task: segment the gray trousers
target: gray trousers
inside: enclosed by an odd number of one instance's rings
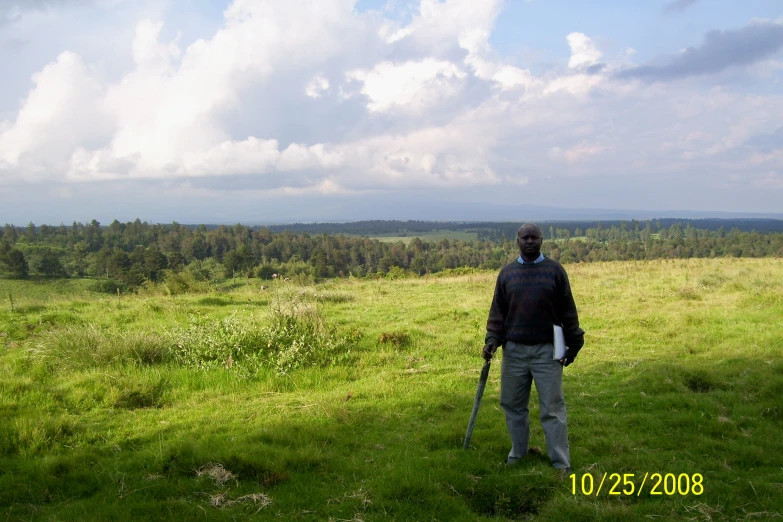
[[[504,346],[503,350],[501,381],[501,406],[504,411],[512,445],[508,460],[512,462],[527,454],[529,439],[529,403],[531,386],[534,381],[539,398],[540,416],[546,440],[547,452],[555,468],[570,468],[570,457],[566,413],[566,405],[562,388],[563,366],[557,361],[552,359],[553,347],[551,343],[532,345],[523,345],[508,341]]]

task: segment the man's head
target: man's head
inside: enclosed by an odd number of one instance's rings
[[[519,228],[517,234],[517,243],[520,250],[520,253],[525,261],[531,262],[539,257],[542,243],[541,230],[537,225],[530,223],[526,223]]]

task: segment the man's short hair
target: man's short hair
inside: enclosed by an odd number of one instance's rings
[[[521,232],[523,228],[528,227],[532,227],[537,231],[539,236],[541,236],[542,232],[541,228],[537,225],[533,223],[525,223],[518,229],[517,236]]]

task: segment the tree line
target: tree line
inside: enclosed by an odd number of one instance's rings
[[[48,225],[20,227],[6,225],[0,231],[0,269],[6,277],[23,278],[33,275],[49,277],[90,277],[105,281],[101,285],[107,291],[138,286],[148,282],[165,282],[170,287],[186,288],[194,283],[238,276],[271,279],[273,274],[310,281],[323,278],[352,276],[361,277],[420,275],[464,268],[497,269],[516,258],[519,250],[506,228],[489,228],[475,240],[442,239],[438,241],[424,241],[417,237],[407,242],[386,243],[369,237],[325,233],[315,234],[241,225],[211,227],[173,224],[151,224],[137,220],[125,223],[115,221],[106,227],[95,221],[54,227]],[[700,228],[678,222],[663,228],[658,221],[634,222],[617,224],[562,228],[544,224],[544,254],[565,263],[618,260],[707,257],[783,257],[783,233]]]
[[[504,238],[514,239],[521,222],[446,222],[411,220],[406,221],[392,220],[367,220],[347,223],[298,223],[279,225],[270,225],[269,229],[273,232],[291,231],[299,233],[305,232],[311,234],[335,234],[381,236],[415,236],[438,230],[457,230],[477,232],[480,239],[492,239],[496,240]],[[573,236],[589,228],[598,228],[625,227],[631,229],[643,229],[649,224],[653,233],[676,224],[686,228],[689,224],[692,228],[716,231],[736,228],[741,231],[776,232],[783,232],[783,220],[767,218],[738,218],[734,219],[704,218],[690,219],[660,218],[643,222],[635,220],[592,220],[569,220],[540,222],[546,238],[555,239],[549,232],[555,230],[568,230]],[[208,230],[217,226],[207,225]]]

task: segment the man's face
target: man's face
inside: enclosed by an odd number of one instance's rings
[[[536,227],[530,226],[524,226],[518,231],[517,238],[517,243],[523,256],[529,258],[536,258],[539,256],[542,243],[541,232]]]

